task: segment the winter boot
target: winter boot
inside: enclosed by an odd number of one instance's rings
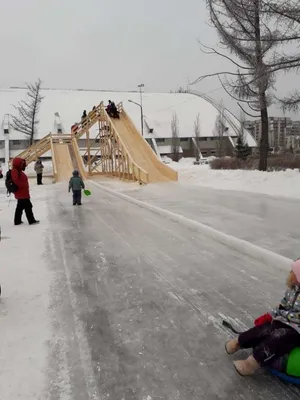
[[[31,225],[36,225],[40,223],[40,221],[36,220],[28,224]]]
[[[244,377],[245,376],[250,376],[254,374],[259,368],[260,367],[259,363],[255,360],[253,356],[251,354],[246,360],[242,360],[234,361],[233,363],[235,368],[238,373],[239,374]]]
[[[225,349],[227,353],[227,354],[231,355],[237,352],[240,348],[240,346],[238,342],[238,339],[232,339],[228,341],[227,341],[225,345]]]

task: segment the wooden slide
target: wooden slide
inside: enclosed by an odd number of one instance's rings
[[[68,181],[72,175],[72,172],[76,169],[78,170],[80,175],[84,179],[88,176],[84,168],[82,157],[81,157],[76,139],[70,136],[66,135],[52,135],[50,139],[51,141],[52,158],[53,166],[54,178],[55,182]]]
[[[111,119],[111,121],[122,140],[127,148],[129,153],[134,161],[149,174],[149,182],[178,181],[178,173],[159,160],[149,145],[137,129],[130,118],[123,109],[120,113],[120,119]]]
[[[72,175],[72,173],[74,169],[69,149],[69,145],[66,143],[54,143],[53,146],[53,152],[52,157],[54,157],[54,162],[56,171],[55,172],[55,180],[58,182],[64,181],[68,181]]]

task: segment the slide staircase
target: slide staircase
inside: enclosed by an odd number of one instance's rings
[[[48,134],[48,135],[44,137],[40,140],[32,145],[22,152],[17,156],[26,160],[28,166],[31,162],[38,160],[37,159],[47,152],[51,150],[51,134]]]

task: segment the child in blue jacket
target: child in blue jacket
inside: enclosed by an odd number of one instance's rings
[[[82,195],[82,189],[86,188],[85,187],[84,183],[77,170],[75,170],[73,171],[73,175],[70,179],[69,184],[69,193],[72,189],[73,195],[73,205],[82,205],[81,199]]]

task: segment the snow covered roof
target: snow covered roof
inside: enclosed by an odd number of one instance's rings
[[[206,99],[194,94],[184,93],[143,93],[143,105],[145,124],[145,138],[166,138],[171,137],[171,120],[176,111],[179,123],[179,137],[194,137],[194,122],[199,112],[200,115],[201,136],[212,136],[216,118],[218,114],[217,108]],[[39,139],[55,129],[55,113],[59,113],[65,131],[69,132],[71,126],[80,120],[83,110],[90,111],[94,105],[98,105],[103,100],[106,104],[110,98],[117,104],[122,101],[125,109],[132,119],[136,126],[140,130],[140,108],[127,100],[140,101],[140,94],[136,92],[112,92],[100,91],[66,90],[45,89],[41,92],[44,97],[38,118],[40,122],[36,139]],[[3,121],[7,118],[7,114],[14,114],[13,105],[26,98],[26,89],[17,89],[0,89],[0,122],[1,126],[0,137],[3,141]],[[25,135],[10,129],[10,139],[17,140],[27,139]],[[247,141],[250,147],[257,146],[254,138],[247,131]],[[226,111],[225,115],[228,120],[233,120],[236,125],[240,123],[233,115]],[[236,136],[236,132],[233,128],[233,123],[228,123],[229,136]],[[149,134],[147,126],[154,132]]]

